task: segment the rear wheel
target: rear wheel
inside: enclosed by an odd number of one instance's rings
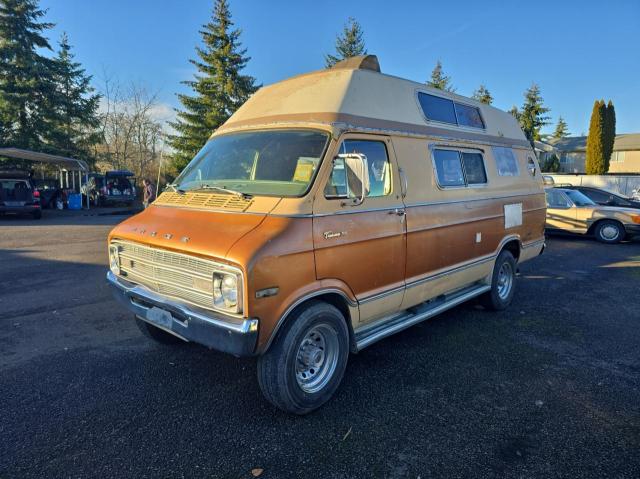
[[[159,328],[141,319],[136,316],[135,319],[136,324],[142,333],[147,337],[158,343],[166,345],[171,345],[185,343],[182,339]]]
[[[625,237],[626,233],[623,225],[617,221],[609,220],[603,220],[596,225],[594,232],[595,238],[600,242],[612,244],[618,243]]]
[[[515,290],[516,270],[516,261],[511,252],[507,250],[503,250],[498,256],[494,265],[491,283],[491,290],[481,296],[481,302],[484,307],[491,310],[503,310],[509,306],[513,298]]]
[[[42,215],[42,211],[39,209],[32,213],[33,218],[36,219],[41,219]]]
[[[317,409],[330,399],[337,389],[342,379],[347,364],[349,349],[349,333],[345,319],[338,309],[324,302],[314,301],[293,313],[279,333],[270,349],[258,359],[258,379],[260,387],[267,400],[277,407],[287,412],[302,415]]]

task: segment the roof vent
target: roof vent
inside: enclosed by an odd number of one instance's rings
[[[369,70],[374,71],[380,73],[380,66],[376,55],[362,55],[360,56],[350,57],[343,60],[333,65],[330,69],[354,69]]]

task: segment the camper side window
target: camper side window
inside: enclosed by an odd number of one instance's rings
[[[391,173],[390,165],[385,144],[379,141],[357,140],[345,140],[340,147],[339,153],[345,154],[352,153],[362,154],[366,157],[369,175],[369,182],[370,188],[367,197],[376,197],[389,195],[391,191]],[[330,177],[325,187],[324,193],[326,198],[343,198],[347,196],[346,176],[346,172],[343,161],[335,161],[333,169]]]
[[[442,149],[434,149],[433,154],[434,164],[438,180],[438,184],[442,187],[473,186],[487,183],[487,178],[482,154],[478,152],[473,152]]]
[[[519,170],[517,160],[511,148],[501,147],[493,147],[493,151],[496,165],[499,176],[519,176]]]
[[[447,123],[459,126],[484,129],[485,125],[478,107],[464,104],[445,98],[420,92],[418,92],[418,101],[425,117],[427,120]]]
[[[444,150],[438,149],[434,151],[434,160],[438,178],[438,183],[443,187],[460,186],[464,186],[465,182],[459,152],[454,150]]]

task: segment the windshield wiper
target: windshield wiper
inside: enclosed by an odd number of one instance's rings
[[[245,199],[249,199],[253,196],[247,193],[246,193],[231,189],[227,188],[223,186],[202,185],[194,190],[211,190],[220,191],[232,194],[240,198]]]
[[[185,190],[179,189],[177,184],[173,183],[170,183],[165,186],[172,189],[173,191],[178,193],[182,195],[183,194],[185,194]]]

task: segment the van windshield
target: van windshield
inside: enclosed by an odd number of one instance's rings
[[[176,188],[186,191],[205,190],[218,191],[223,188],[249,195],[284,196],[300,196],[304,194],[313,180],[327,145],[329,135],[323,132],[306,130],[272,130],[237,133],[218,136],[210,139],[180,175],[174,184]]]

